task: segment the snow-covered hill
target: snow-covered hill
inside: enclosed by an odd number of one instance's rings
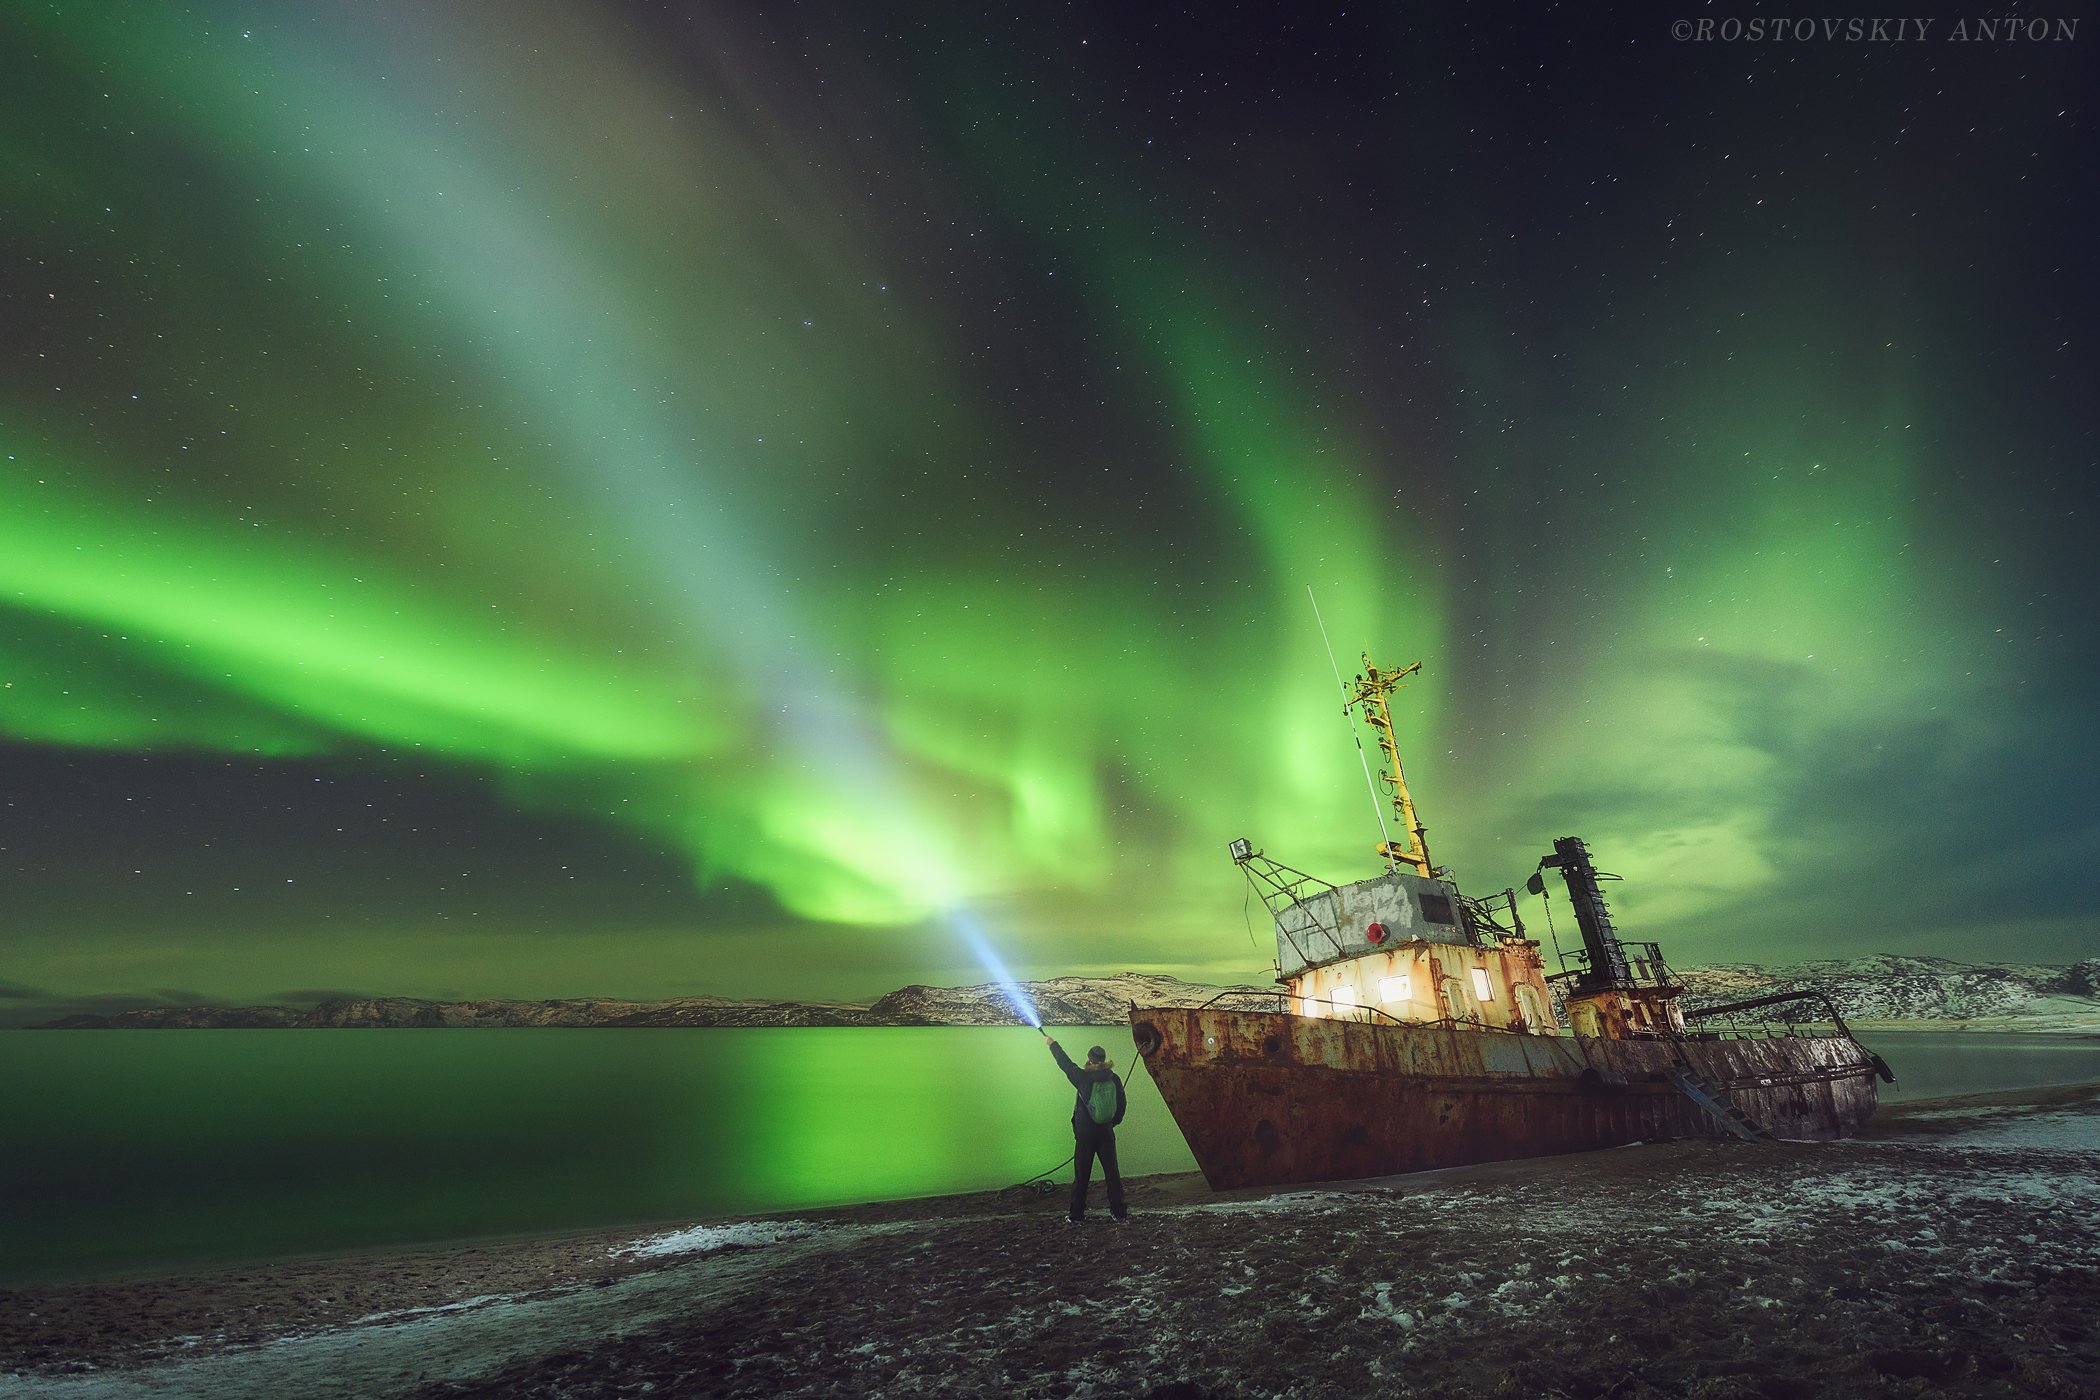
[[[1990,1022],[2007,1018],[2100,1015],[2100,958],[2066,965],[1972,965],[1941,958],[1883,954],[1858,959],[1814,961],[1782,968],[1739,963],[1679,971],[1690,1005],[1709,1005],[1785,991],[1818,990],[1829,996],[1848,1021]]]
[[[1159,974],[1124,973],[1105,977],[1066,977],[1017,985],[1017,989],[1046,1025],[1105,1025],[1125,1022],[1130,1006],[1198,1006],[1224,993],[1274,990],[1249,986],[1225,987],[1191,983]],[[965,1025],[1014,1024],[1024,1019],[1004,985],[983,984],[959,988],[908,986],[879,999],[869,1010],[879,1017],[915,1016],[936,1024]]]
[[[307,1009],[286,1006],[153,1008],[64,1018],[43,1028],[79,1029],[846,1026],[1017,1025],[1027,1020],[1008,990],[997,983],[953,988],[909,985],[870,1003],[830,1004],[699,997],[646,1001],[602,999],[432,1001],[407,998],[340,999]],[[2100,1032],[2100,957],[2066,965],[1971,965],[1933,957],[1877,955],[1777,968],[1741,963],[1677,971],[1691,1006],[1711,1005],[1793,990],[1822,990],[1850,1022]],[[1125,1021],[1130,1006],[1198,1006],[1222,994],[1266,991],[1269,987],[1194,984],[1161,974],[1128,973],[1099,977],[1065,977],[1017,985],[1020,996],[1047,1025],[1113,1025]]]

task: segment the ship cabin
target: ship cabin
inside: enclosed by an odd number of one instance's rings
[[[1493,925],[1448,881],[1398,869],[1348,885],[1293,889],[1294,899],[1274,902],[1278,979],[1293,1014],[1321,1018],[1394,1021],[1558,1035],[1538,943]]]

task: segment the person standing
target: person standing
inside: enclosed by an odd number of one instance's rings
[[[1090,1047],[1084,1067],[1075,1065],[1047,1030],[1041,1031],[1056,1062],[1078,1092],[1072,1119],[1075,1138],[1073,1186],[1067,1221],[1075,1226],[1083,1221],[1094,1163],[1098,1159],[1102,1168],[1110,1213],[1119,1222],[1127,1220],[1128,1214],[1118,1167],[1114,1130],[1123,1119],[1127,1105],[1124,1087],[1103,1047]]]

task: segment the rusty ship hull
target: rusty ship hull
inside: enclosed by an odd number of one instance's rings
[[[1847,1036],[1621,1040],[1209,1008],[1132,1008],[1133,1034],[1151,1074],[1212,1189],[1354,1179],[1497,1160],[1575,1152],[1670,1138],[1728,1135],[1733,1129],[1683,1088],[1685,1078],[1702,1079],[1763,1135],[1793,1141],[1849,1137],[1872,1115],[1878,1099],[1873,1059]]]

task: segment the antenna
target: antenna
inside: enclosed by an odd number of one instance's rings
[[[1387,860],[1389,870],[1397,870],[1397,860],[1393,854],[1390,834],[1383,819],[1383,808],[1356,725],[1349,717],[1354,697],[1342,677],[1311,586],[1307,584],[1307,590],[1338,687],[1345,698],[1344,717],[1360,759],[1382,838],[1379,851]]]

